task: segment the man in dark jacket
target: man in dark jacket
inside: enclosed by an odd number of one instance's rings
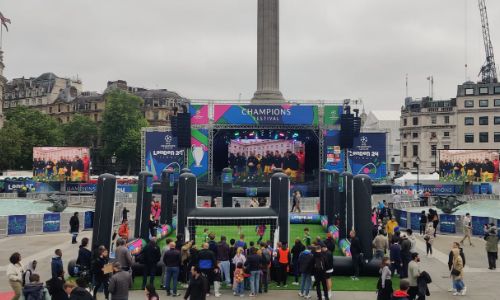
[[[314,255],[309,249],[305,249],[299,256],[298,263],[299,270],[300,268],[301,277],[300,292],[298,296],[310,298],[309,293],[311,286],[312,280],[311,282],[311,277],[313,272],[314,262]]]
[[[70,227],[70,231],[72,235],[72,244],[76,244],[77,242],[77,238],[79,231],[79,223],[78,212],[75,212],[73,216],[70,219],[69,223]]]
[[[132,286],[132,278],[130,273],[122,270],[119,262],[115,262],[113,265],[114,274],[112,276],[109,281],[109,291],[111,295],[111,300],[128,300],[129,290]]]
[[[329,296],[327,284],[326,264],[324,255],[321,251],[321,249],[319,246],[315,246],[314,250],[313,271],[313,276],[315,277],[315,281],[317,296],[318,300],[323,299],[321,293],[321,285],[323,286],[324,300],[328,300]]]
[[[209,290],[208,282],[206,278],[201,274],[200,269],[196,266],[192,266],[191,271],[191,279],[188,287],[184,296],[184,299],[197,300],[205,300],[207,294]]]
[[[217,245],[217,260],[219,263],[220,268],[223,275],[224,275],[224,279],[227,285],[230,286],[231,282],[230,269],[230,249],[227,243],[226,242],[226,238],[225,236],[221,236],[221,240],[220,241]]]
[[[291,284],[295,285],[299,285],[298,279],[300,274],[299,265],[298,267],[298,262],[300,254],[301,253],[305,250],[305,246],[302,243],[300,239],[296,239],[294,245],[291,250],[292,258],[292,264],[293,272],[295,279],[293,283]]]
[[[327,235],[327,237],[324,242],[329,251],[332,253],[335,251],[335,242],[333,238],[333,236],[331,232],[328,232]]]
[[[354,275],[352,277],[353,280],[358,280],[359,275],[360,271],[360,265],[362,257],[362,250],[360,241],[356,235],[356,233],[353,229],[350,233],[350,241],[351,243],[350,248],[353,266]]]
[[[77,259],[76,264],[80,266],[81,270],[81,271],[86,270],[86,271],[90,271],[91,264],[92,254],[90,250],[86,248],[88,246],[89,240],[88,238],[84,238],[81,240],[81,244],[79,247],[78,255]]]
[[[87,283],[85,279],[81,278],[77,278],[76,281],[77,287],[76,287],[71,291],[70,295],[69,300],[93,300],[93,298],[91,294],[87,291]]]
[[[53,258],[52,256],[51,267],[52,278],[56,278],[61,271],[63,271],[62,251],[60,249],[56,249],[55,251],[55,255]]]
[[[408,276],[408,265],[411,260],[411,241],[406,237],[408,236],[405,233],[401,234],[401,243],[400,241],[401,247],[401,253],[402,267],[401,274],[402,278],[407,278]]]
[[[181,263],[181,253],[175,247],[175,243],[171,242],[169,245],[169,250],[165,252],[163,258],[163,262],[165,265],[166,278],[165,287],[167,292],[167,296],[171,296],[170,283],[173,280],[173,296],[177,296],[181,295],[177,293],[177,285],[179,274]]]
[[[65,282],[64,277],[64,270],[60,269],[58,274],[54,277],[50,279],[47,283],[48,290],[53,300],[67,300],[68,296],[65,291],[63,287]]]
[[[213,279],[213,270],[215,266],[216,262],[215,255],[212,251],[207,248],[209,247],[208,243],[204,243],[202,247],[202,250],[199,251],[198,256],[198,266],[200,271],[207,279],[211,286]]]
[[[327,289],[329,294],[329,298],[331,296],[330,293],[332,286],[332,282],[331,277],[333,277],[333,256],[332,252],[329,251],[327,247],[324,243],[321,243],[321,249],[324,256],[325,261],[326,279],[327,285]]]
[[[417,294],[419,300],[425,300],[426,296],[430,296],[430,292],[429,291],[428,286],[432,281],[432,280],[429,274],[425,271],[423,271],[417,279],[417,286],[418,290]]]
[[[161,256],[161,252],[156,242],[156,238],[153,236],[147,246],[143,250],[143,255],[142,253],[144,263],[143,272],[143,280],[142,284],[143,290],[146,286],[147,280],[147,276],[150,275],[150,284],[154,286],[154,281],[156,273],[156,268],[157,264],[160,260]]]

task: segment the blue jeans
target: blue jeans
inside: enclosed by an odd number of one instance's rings
[[[176,294],[177,292],[177,287],[179,272],[179,267],[167,267],[166,270],[166,280],[165,287],[168,295],[170,292],[170,282],[172,278],[173,284],[173,294]]]
[[[243,281],[241,282],[236,284],[236,286],[234,290],[235,293],[239,295],[245,294],[244,293],[244,283]]]
[[[251,271],[250,274],[250,281],[251,293],[253,294],[257,294],[259,290],[260,276],[260,270],[256,270],[258,271]]]
[[[221,261],[220,264],[220,268],[222,273],[224,277],[225,282],[226,282],[229,286],[231,282],[230,273],[230,262],[228,261]]]
[[[464,285],[463,280],[454,280],[454,288],[458,291],[456,292],[460,292],[464,289]]]
[[[309,295],[309,292],[311,287],[312,281],[311,274],[303,273],[301,275],[301,281],[300,290],[301,294],[305,295]]]

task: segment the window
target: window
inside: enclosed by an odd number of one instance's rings
[[[465,95],[474,95],[474,88],[466,88],[465,91]]]
[[[433,139],[437,138],[437,136],[436,132],[431,132],[431,139]]]
[[[437,122],[437,116],[431,116],[431,124],[436,124]]]
[[[417,132],[413,132],[412,134],[412,138],[418,138],[418,133]]]
[[[479,142],[482,143],[488,143],[488,132],[480,132],[479,135]]]
[[[465,100],[464,103],[464,107],[470,108],[468,107],[474,107],[474,101],[472,100]]]
[[[153,116],[154,120],[158,120],[159,118],[159,112],[158,111],[154,111],[153,113],[154,117]]]
[[[52,113],[52,107],[49,107],[49,113]]]
[[[489,105],[489,101],[487,100],[479,100],[479,107],[488,107]]]
[[[413,156],[418,156],[418,145],[413,145]]]
[[[500,86],[496,86],[494,89],[494,93],[496,94],[500,94]]]
[[[432,162],[431,163],[431,167],[436,167],[436,162],[434,161]]]
[[[418,125],[418,117],[413,117],[412,123],[414,124],[412,125]]]
[[[405,117],[403,120],[403,126],[407,126],[407,120]]]
[[[406,140],[407,135],[405,132],[403,135],[404,140],[405,138]]]
[[[479,117],[479,125],[488,125],[488,116],[481,116],[483,117]]]
[[[94,110],[97,110],[98,109],[98,105],[96,102],[94,105]]]
[[[450,133],[448,132],[444,132],[443,135],[445,137],[449,137],[450,135]]]
[[[66,118],[67,123],[68,122],[70,121],[70,117],[68,115]]]
[[[413,168],[417,168],[418,166],[419,165],[415,162],[413,162]]]
[[[404,162],[403,165],[404,168],[407,168],[407,162]]]
[[[94,114],[94,121],[98,121],[98,114]]]
[[[474,125],[474,118],[472,117],[465,117],[464,120],[464,124],[468,126],[473,125]]]
[[[443,145],[443,147],[445,150],[449,150],[450,149],[450,145]]]
[[[474,143],[474,134],[465,134],[465,143]]]
[[[407,157],[407,146],[403,146],[403,157]]]
[[[480,87],[479,90],[479,94],[485,95],[483,94],[488,94],[489,90],[488,92],[488,87]]]
[[[496,125],[500,124],[500,116],[495,116],[494,119],[494,124]]]
[[[496,107],[500,106],[500,99],[494,99],[494,106]]]
[[[444,116],[444,122],[445,124],[449,124],[450,122],[450,117],[448,116]]]
[[[500,132],[495,132],[494,135],[494,142],[500,142]]]
[[[431,156],[436,156],[437,149],[437,145],[431,145]]]

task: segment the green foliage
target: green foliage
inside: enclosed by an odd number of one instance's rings
[[[132,167],[139,168],[140,160],[140,150],[141,140],[140,131],[142,127],[146,127],[148,124],[141,111],[142,99],[125,91],[119,90],[114,90],[106,95],[106,108],[103,117],[103,121],[101,126],[104,145],[104,149],[103,153],[104,157],[110,157],[115,153],[119,161],[127,166],[127,173],[129,173]]]
[[[78,114],[76,114],[70,122],[62,126],[62,130],[64,134],[64,142],[65,146],[84,147],[92,147],[96,144],[98,135],[98,128],[97,124],[88,117]]]
[[[22,142],[21,138],[24,134],[23,130],[19,128],[16,124],[10,122],[6,122],[4,127],[0,131],[0,169],[14,169],[18,166],[14,163],[19,159],[22,147]]]
[[[6,116],[6,121],[2,130],[9,138],[2,138],[0,141],[0,149],[7,149],[12,153],[18,149],[18,154],[12,157],[12,161],[8,167],[19,169],[32,169],[32,153],[33,147],[42,146],[61,146],[63,143],[63,136],[61,128],[56,120],[34,109],[22,106],[10,109]],[[7,145],[10,143],[20,144],[20,149],[15,145]]]

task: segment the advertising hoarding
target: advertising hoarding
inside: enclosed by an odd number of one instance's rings
[[[318,125],[318,106],[298,105],[215,105],[214,108],[214,123],[219,124],[259,125]]]

